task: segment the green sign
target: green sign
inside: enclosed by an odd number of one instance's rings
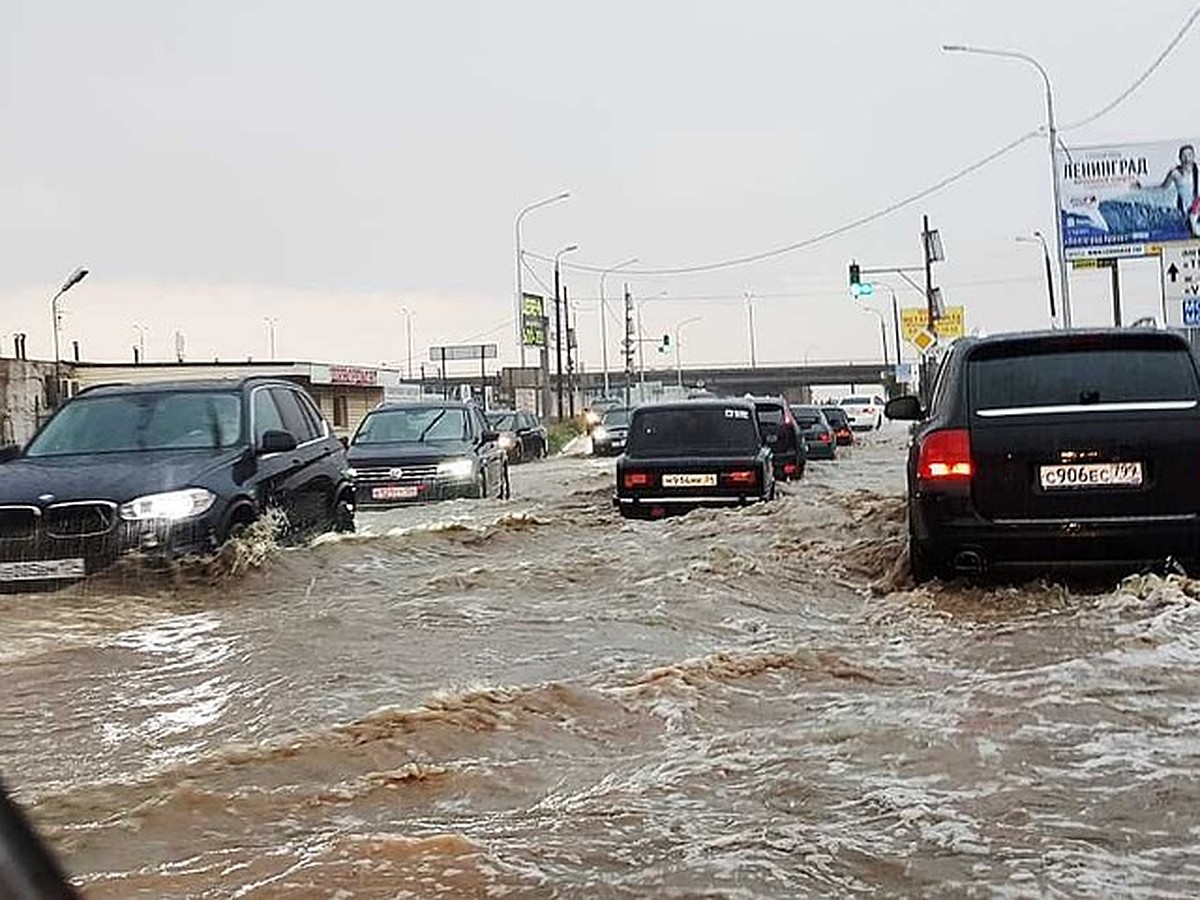
[[[546,335],[547,325],[544,310],[544,297],[526,293],[523,297],[522,326],[524,346],[543,347],[547,345]]]

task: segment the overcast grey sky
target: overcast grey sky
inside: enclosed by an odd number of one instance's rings
[[[405,357],[403,305],[411,310],[418,356],[431,344],[494,339],[507,362],[513,359],[513,217],[525,203],[568,189],[572,199],[526,217],[525,248],[544,254],[577,242],[577,262],[608,264],[636,255],[647,268],[700,264],[793,243],[886,206],[963,167],[1044,121],[1041,83],[1034,71],[1014,62],[942,53],[946,41],[1021,49],[1041,59],[1052,75],[1061,122],[1076,120],[1102,106],[1141,73],[1190,14],[1195,0],[1013,0],[1000,4],[951,0],[566,2],[545,0],[409,2],[221,2],[4,0],[0,8],[0,327],[6,356],[15,330],[28,332],[30,355],[51,355],[50,295],[77,264],[93,273],[67,296],[64,338],[81,340],[85,358],[126,359],[142,325],[151,358],[169,358],[179,329],[192,359],[266,357],[268,317],[275,319],[279,357],[379,364]],[[838,239],[761,264],[685,277],[630,277],[648,332],[659,335],[690,315],[704,317],[684,331],[687,361],[737,362],[749,357],[744,291],[754,292],[758,360],[868,359],[879,354],[878,321],[846,297],[846,266],[851,256],[868,265],[920,262],[920,216],[927,212],[942,233],[948,259],[937,271],[949,302],[966,305],[968,326],[993,331],[1046,324],[1041,252],[1013,237],[1053,226],[1046,144],[1035,140],[933,198]],[[1193,71],[1200,35],[1197,28],[1145,86],[1110,116],[1063,137],[1069,145],[1200,137]],[[599,361],[596,275],[568,271],[587,367]],[[1106,276],[1075,272],[1077,322],[1103,322],[1109,313]],[[1157,309],[1157,275],[1146,264],[1129,266],[1126,287],[1131,308]],[[905,306],[922,299],[896,282]],[[612,320],[610,357],[615,363],[618,325]]]

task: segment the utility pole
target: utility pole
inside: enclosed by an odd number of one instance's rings
[[[570,308],[567,287],[563,285],[563,312],[567,327],[566,353],[567,369],[567,392],[570,418],[575,419],[575,378],[577,341],[575,328],[571,324]]]
[[[629,406],[631,402],[631,388],[633,379],[635,338],[634,331],[634,314],[633,299],[627,283],[624,288],[625,330],[625,338],[623,344],[623,348],[625,359],[625,373],[626,377],[625,398],[625,406]]]
[[[926,214],[923,219],[922,244],[923,248],[925,277],[925,290],[927,310],[927,328],[936,335],[936,313],[934,305],[934,299],[932,279],[932,269],[933,255],[931,251],[929,218]]]
[[[554,272],[555,334],[556,368],[556,400],[555,413],[557,419],[562,420],[564,403],[563,376],[564,372],[563,361],[562,302],[560,280],[560,271],[556,261]]]

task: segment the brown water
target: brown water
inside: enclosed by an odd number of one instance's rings
[[[609,507],[613,462],[566,458],[514,469],[514,501],[456,503],[360,516],[360,534],[280,551],[259,535],[228,560],[162,577],[129,570],[56,594],[0,596],[0,769],[90,897],[783,897],[856,894],[965,896],[1195,896],[1200,888],[1200,605],[1200,583],[1139,576],[1106,593],[1079,593],[1049,584],[987,589],[937,584],[913,591],[903,579],[903,436],[893,432],[831,464],[810,463],[809,476],[773,505],[739,511],[703,511],[664,522],[624,523]]]

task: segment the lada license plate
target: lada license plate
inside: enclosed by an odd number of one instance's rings
[[[1077,463],[1041,466],[1039,471],[1040,485],[1045,490],[1092,489],[1119,486],[1140,486],[1143,482],[1143,464],[1139,462],[1115,462],[1111,463]]]
[[[371,497],[375,500],[406,499],[412,499],[418,496],[418,486],[402,485],[400,486],[384,486],[372,488]]]
[[[662,478],[662,484],[664,488],[700,487],[712,487],[717,485],[717,476],[713,473],[686,473],[682,474],[665,474]]]
[[[81,578],[86,575],[85,561],[80,558],[51,560],[29,560],[0,563],[0,581],[43,580]]]

